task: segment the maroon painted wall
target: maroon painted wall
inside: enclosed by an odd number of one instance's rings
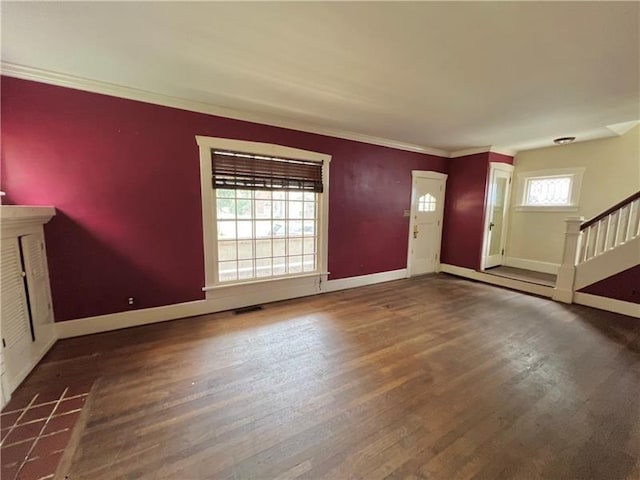
[[[620,300],[640,304],[640,264],[581,289],[579,292],[591,294]]]
[[[195,134],[272,143],[326,153],[333,156],[330,169],[329,270],[333,279],[406,268],[408,220],[401,215],[410,207],[411,169],[446,171],[446,159],[438,157],[180,110],[32,82],[2,77],[1,92],[2,136],[1,163],[1,189],[6,192],[5,203],[55,205],[58,215],[45,227],[56,319],[66,320],[127,310],[126,298],[134,295],[142,308],[201,299],[204,276],[198,151]]]
[[[447,181],[445,197],[445,207],[443,223],[443,240],[441,258],[443,263],[479,270],[481,262],[484,222],[484,214],[488,183],[489,163],[494,162],[513,164],[513,157],[491,152],[487,152],[455,158],[449,160],[449,175]]]

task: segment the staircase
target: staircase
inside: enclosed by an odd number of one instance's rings
[[[566,219],[566,228],[563,261],[560,267],[553,299],[567,303],[584,303],[579,301],[584,294],[575,293],[582,289],[634,267],[640,265],[640,191],[639,191],[586,222],[582,217],[571,217]],[[640,304],[623,306],[627,310],[640,316]]]

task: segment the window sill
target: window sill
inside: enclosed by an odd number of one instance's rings
[[[515,206],[515,211],[538,212],[545,212],[549,213],[564,212],[577,212],[579,209],[579,207],[575,205],[544,206],[519,205]]]
[[[241,287],[254,285],[258,286],[271,283],[298,279],[315,277],[323,275],[329,275],[329,272],[320,272],[316,271],[297,275],[291,275],[261,279],[251,280],[246,281],[220,284],[209,286],[204,286],[201,290],[205,292],[209,291]]]

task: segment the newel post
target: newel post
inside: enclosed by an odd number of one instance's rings
[[[555,287],[552,299],[566,303],[572,303],[574,290],[574,280],[578,254],[580,250],[581,233],[580,226],[585,219],[582,217],[568,217],[565,221],[566,224],[564,248],[563,252],[562,263],[559,268]]]

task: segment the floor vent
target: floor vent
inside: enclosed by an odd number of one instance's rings
[[[258,311],[262,310],[264,308],[260,305],[253,305],[255,306],[251,306],[240,308],[233,311],[237,315],[243,314],[251,312]]]

